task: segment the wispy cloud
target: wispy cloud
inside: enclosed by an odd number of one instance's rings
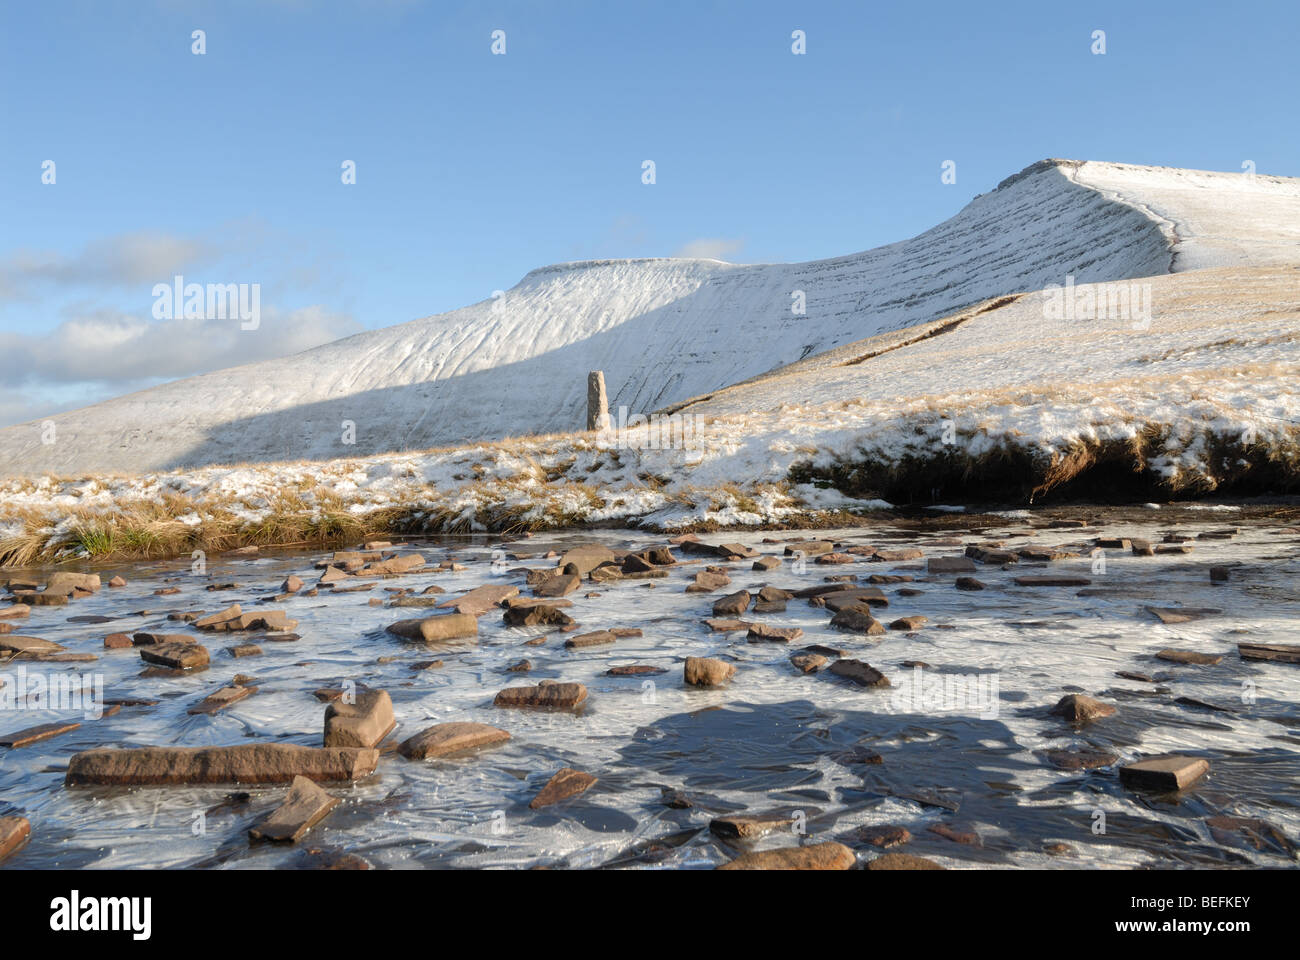
[[[710,238],[701,238],[690,241],[678,248],[672,255],[673,257],[711,259],[724,260],[743,249],[745,241],[742,239]]]

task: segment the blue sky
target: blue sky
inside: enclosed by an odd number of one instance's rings
[[[862,250],[923,232],[1027,164],[1050,155],[1234,171],[1251,159],[1260,173],[1300,176],[1295,38],[1300,35],[1300,5],[1263,3],[1236,10],[1217,4],[913,4],[737,2],[406,2],[402,0],[10,1],[0,15],[0,423],[15,422],[168,380],[463,306],[511,286],[533,267],[578,258],[707,254],[738,262],[807,260]],[[266,332],[253,343],[209,326],[194,330],[152,318],[152,286],[180,271],[189,281],[260,283]],[[807,54],[791,54],[792,30],[806,31]],[[492,31],[506,31],[506,55],[491,54]],[[356,185],[340,183],[342,161],[356,162]],[[1106,55],[1091,53],[1093,30],[1106,31]],[[956,161],[956,184],[940,182],[943,161]],[[656,184],[642,184],[642,161],[656,162]],[[206,53],[191,53],[194,29],[205,30]],[[56,183],[42,184],[43,161],[55,160]]]

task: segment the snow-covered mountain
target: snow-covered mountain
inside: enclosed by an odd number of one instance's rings
[[[915,238],[855,255],[797,264],[734,265],[712,260],[667,259],[587,261],[536,269],[499,297],[452,312],[344,339],[297,355],[189,378],[56,416],[56,443],[43,443],[41,422],[0,429],[0,471],[12,474],[146,471],[204,464],[334,458],[582,428],[588,370],[604,370],[613,407],[646,414],[872,335],[930,322],[994,296],[1040,289],[1052,283],[1116,280],[1218,266],[1290,263],[1300,260],[1300,180],[1050,159],[1033,165],[975,199],[954,217]],[[351,422],[355,443],[343,443]]]

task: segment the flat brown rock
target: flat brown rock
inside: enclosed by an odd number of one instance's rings
[[[373,773],[378,763],[378,750],[351,748],[318,748],[289,744],[270,743],[217,747],[148,747],[121,749],[95,749],[74,754],[69,763],[65,784],[71,786],[89,784],[120,785],[189,785],[235,783],[288,783],[299,774],[315,781],[352,781]]]
[[[944,869],[940,864],[926,858],[902,853],[886,853],[867,863],[865,869],[872,871],[901,871],[940,870]]]
[[[1191,665],[1216,665],[1224,659],[1222,654],[1208,654],[1192,651],[1178,650],[1167,648],[1159,651],[1154,655],[1158,658],[1165,661]]]
[[[16,655],[20,657],[57,652],[65,649],[62,645],[42,638],[12,634],[0,635],[0,652]]]
[[[196,643],[163,643],[138,648],[143,661],[174,669],[185,670],[194,669],[208,665],[210,661],[209,652],[205,647]]]
[[[614,667],[606,671],[606,675],[611,676],[629,676],[656,675],[666,673],[667,669],[644,664],[633,664]]]
[[[325,817],[341,800],[333,797],[313,781],[298,775],[293,780],[287,796],[281,805],[259,824],[249,830],[249,842],[295,843]]]
[[[519,587],[506,584],[487,584],[476,588],[457,598],[442,601],[435,604],[440,608],[453,608],[459,613],[478,617],[500,606],[503,600],[519,595]]]
[[[494,705],[500,707],[534,707],[567,709],[579,706],[586,701],[588,694],[587,688],[583,684],[574,682],[549,682],[536,685],[507,688],[500,691],[494,698]]]
[[[800,639],[803,635],[803,630],[797,627],[785,628],[774,627],[764,624],[752,624],[747,633],[749,642],[776,642],[787,643]]]
[[[717,659],[688,657],[684,665],[684,682],[689,685],[707,687],[718,686],[730,680],[736,673],[735,665]]]
[[[975,562],[967,557],[931,557],[927,562],[927,572],[931,574],[974,573],[977,568]]]
[[[747,853],[717,868],[721,870],[847,870],[856,865],[856,858],[852,850],[837,842],[829,841],[810,845]]]
[[[1083,577],[1071,576],[1019,576],[1014,578],[1014,582],[1019,586],[1032,587],[1064,587],[1087,586],[1092,583],[1091,579]]]
[[[592,543],[575,547],[565,552],[559,559],[558,566],[563,569],[573,564],[579,577],[585,577],[594,569],[603,564],[615,562],[614,552],[602,544]]]
[[[561,597],[578,589],[581,584],[581,578],[576,574],[557,573],[549,576],[533,587],[534,595],[538,597],[552,598]]]
[[[1294,644],[1285,645],[1281,644],[1257,644],[1239,643],[1238,648],[1239,656],[1246,660],[1269,661],[1283,663],[1300,664],[1300,645]]]
[[[1209,772],[1210,763],[1203,759],[1177,755],[1166,755],[1136,762],[1120,768],[1120,780],[1123,785],[1132,789],[1165,792],[1170,792],[1185,789]]]
[[[865,662],[851,659],[841,659],[834,662],[828,669],[831,674],[848,679],[861,686],[868,687],[887,687],[891,685],[889,680],[879,671]]]
[[[508,732],[487,724],[471,722],[449,722],[432,726],[403,741],[398,747],[398,752],[409,759],[416,760],[442,757],[507,741],[511,738]]]
[[[324,747],[349,747],[368,748],[375,747],[396,726],[390,694],[382,690],[369,690],[355,695],[354,702],[348,703],[343,698],[326,706],[324,722]]]
[[[29,839],[31,830],[29,821],[22,816],[10,816],[0,817],[0,863],[21,848]]]
[[[1056,768],[1069,771],[1095,769],[1110,766],[1118,761],[1118,755],[1103,750],[1049,750],[1045,752],[1046,759]]]
[[[761,836],[774,830],[790,826],[794,821],[793,817],[783,811],[774,813],[751,815],[731,815],[715,818],[709,824],[710,831],[720,837],[731,839],[747,839]]]
[[[747,631],[753,624],[747,621],[732,619],[707,619],[702,622],[713,632],[726,632]]]
[[[0,747],[18,748],[42,741],[79,728],[82,723],[65,721],[48,723],[31,727],[12,733],[0,736]]]
[[[864,609],[849,608],[838,611],[831,621],[831,626],[840,630],[870,635],[879,635],[885,633],[885,627],[868,612]]]
[[[695,574],[693,582],[687,586],[685,592],[690,593],[711,592],[729,585],[732,581],[726,574],[707,571],[700,571]]]
[[[894,825],[861,826],[855,833],[855,837],[863,842],[882,849],[886,849],[906,844],[912,840],[912,835],[906,827]]]
[[[590,774],[571,768],[562,768],[548,781],[542,789],[529,803],[530,808],[539,809],[584,792],[597,782],[597,778]]]
[[[839,611],[849,609],[862,609],[869,606],[888,606],[889,602],[888,597],[876,586],[842,588],[810,598],[810,605],[823,606],[833,611]]]
[[[234,685],[222,688],[209,695],[197,704],[186,711],[189,715],[207,715],[214,714],[256,693],[259,687],[254,686]]]
[[[611,644],[615,642],[617,638],[610,630],[600,630],[576,635],[566,640],[564,646],[572,649]]]
[[[1173,608],[1150,606],[1144,608],[1165,624],[1177,624],[1190,622],[1221,613],[1223,611],[1213,608]]]
[[[478,623],[476,617],[468,613],[458,612],[417,619],[399,621],[386,627],[386,632],[402,639],[416,642],[435,643],[476,638],[478,633]]]

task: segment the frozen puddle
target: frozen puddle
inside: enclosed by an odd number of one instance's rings
[[[292,572],[314,585],[325,553],[210,561],[203,577],[181,561],[114,567],[129,583],[59,607],[36,607],[11,633],[41,637],[100,659],[83,663],[9,661],[0,674],[100,674],[106,698],[154,700],[24,747],[0,749],[0,816],[18,813],[32,822],[32,839],[5,867],[272,867],[305,864],[308,849],[351,853],[378,867],[644,866],[710,868],[742,852],[799,843],[797,829],[778,830],[746,845],[710,834],[709,820],[727,813],[792,810],[803,838],[846,842],[864,862],[883,851],[860,838],[863,826],[903,826],[914,839],[891,850],[927,857],[949,868],[1286,865],[1300,828],[1300,664],[1242,660],[1237,643],[1293,644],[1300,615],[1300,533],[1281,522],[1209,511],[1172,526],[1168,518],[1054,530],[1035,518],[973,516],[832,531],[704,534],[706,543],[742,543],[780,557],[787,542],[810,538],[957,557],[969,543],[1063,547],[1081,556],[1044,564],[976,564],[983,591],[957,590],[956,573],[928,574],[924,560],[827,565],[789,560],[767,574],[730,562],[731,585],[709,593],[683,593],[695,573],[716,562],[673,548],[681,563],[665,579],[584,584],[566,598],[580,631],[637,626],[644,636],[571,651],[553,628],[507,628],[496,609],[481,616],[476,648],[432,648],[387,636],[383,627],[430,611],[370,605],[388,589],[441,586],[449,597],[484,583],[511,583],[529,595],[518,566],[550,567],[545,550],[598,540],[618,551],[663,545],[664,537],[620,530],[547,534],[507,544],[488,536],[402,544],[436,564],[453,557],[467,568],[379,579],[370,590],[264,602]],[[325,788],[344,800],[296,846],[249,845],[247,831],[281,803],[286,787],[64,787],[70,755],[94,747],[232,745],[255,739],[319,746],[325,708],[312,691],[348,684],[390,692],[398,721],[390,745],[436,723],[469,719],[509,730],[509,743],[445,760],[410,761],[389,749],[369,779]],[[850,574],[912,577],[880,585],[890,603],[874,612],[883,622],[918,614],[930,621],[915,631],[866,636],[831,629],[829,611],[795,598],[784,613],[742,614],[742,619],[805,631],[795,643],[749,643],[744,633],[711,633],[703,623],[721,595],[766,584],[795,591]],[[103,649],[106,634],[142,630],[195,633],[213,655],[209,668],[181,676],[144,676],[138,649]],[[171,611],[215,611],[237,601],[247,610],[282,609],[299,621],[297,642],[269,642],[256,633],[200,633],[165,616]],[[1211,774],[1180,795],[1142,795],[1119,785],[1118,765],[1168,751],[1207,758]],[[547,679],[583,682],[590,692],[578,714],[493,707],[498,690]],[[802,675],[788,655],[813,643],[839,648],[885,673],[891,688],[863,688],[825,671]],[[600,778],[586,794],[537,811],[527,805],[554,773],[567,765]],[[1095,537],[1143,538],[1158,546],[1171,529],[1190,539],[1191,553],[1138,556],[1119,548],[1104,550],[1104,570],[1091,554]],[[1116,714],[1077,728],[1046,713],[1066,693],[1088,694],[1116,707]],[[687,655],[734,661],[738,672],[727,687],[686,688],[682,676]],[[186,711],[240,673],[255,677],[259,692],[212,716]],[[1263,820],[1291,839],[1255,846],[1206,823],[1216,815]],[[1089,770],[1058,770],[1045,753],[1062,750],[1115,753],[1119,763]],[[0,711],[0,735],[80,714],[8,709]],[[1218,665],[1187,665],[1154,658],[1163,648],[1223,655]],[[1145,606],[1218,609],[1188,622],[1163,624]],[[1087,587],[1017,586],[1015,576],[1088,577]],[[662,675],[607,676],[610,667],[634,663],[662,667]],[[264,655],[233,659],[226,647],[257,642]],[[660,788],[683,791],[693,806],[666,807]],[[979,843],[959,843],[929,829],[942,823]],[[1210,566],[1230,567],[1228,582],[1211,583]],[[506,672],[523,657],[534,663],[530,673]],[[502,563],[501,549],[535,557]],[[252,795],[246,803],[223,802],[237,790]],[[208,592],[206,586],[232,581],[236,589]],[[1199,537],[1238,528],[1231,539]],[[411,668],[436,657],[442,668]]]

